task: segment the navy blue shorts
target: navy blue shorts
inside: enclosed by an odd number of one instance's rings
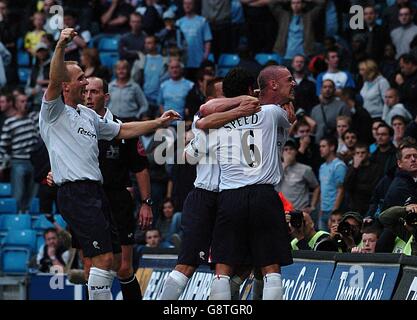
[[[250,264],[255,267],[263,267],[275,264],[282,266],[293,264],[289,236],[282,202],[272,185],[252,185],[237,189],[221,191],[219,195],[218,212],[214,231],[211,251],[213,263],[219,263],[234,266]]]
[[[121,253],[121,248],[116,227],[112,218],[110,205],[105,195],[102,185],[97,181],[82,181],[68,182],[58,187],[57,199],[60,212],[70,228],[75,241],[83,251],[83,256],[91,258],[103,254],[111,252],[116,253]]]
[[[135,243],[134,239],[134,235],[136,227],[136,222],[133,211],[134,209],[134,203],[131,195],[129,191],[125,188],[119,190],[105,189],[105,193],[110,204],[112,215],[113,220],[116,226],[118,233],[121,246],[122,245],[132,245]]]
[[[217,209],[217,203],[218,193],[198,188],[194,188],[188,195],[184,203],[181,219],[181,226],[183,233],[180,252],[178,258],[177,264],[189,265],[197,267],[199,265],[208,262],[210,248],[212,237],[212,233],[216,217]]]

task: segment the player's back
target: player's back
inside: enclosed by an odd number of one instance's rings
[[[260,184],[269,184],[276,185],[279,183],[282,173],[280,161],[281,146],[284,144],[287,137],[287,130],[290,126],[287,117],[286,111],[276,105],[263,105],[261,111],[249,117],[243,117],[230,122],[218,130],[217,155],[221,170],[221,175],[220,190],[234,189],[249,185]]]

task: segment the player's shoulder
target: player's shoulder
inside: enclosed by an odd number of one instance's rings
[[[91,117],[97,117],[97,115],[95,111],[83,105],[79,104],[78,103],[77,108],[82,111],[81,112],[86,114]]]

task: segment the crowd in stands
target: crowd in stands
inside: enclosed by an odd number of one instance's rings
[[[46,186],[46,172],[38,167],[46,162],[40,159],[38,116],[43,94],[49,82],[49,71],[52,53],[59,35],[59,19],[52,7],[60,4],[64,9],[63,24],[76,30],[78,34],[66,48],[66,60],[78,61],[88,76],[98,76],[109,81],[110,102],[107,107],[119,118],[125,121],[153,119],[169,108],[177,111],[186,122],[186,130],[190,130],[193,117],[208,96],[207,84],[217,77],[223,77],[233,67],[245,67],[255,78],[265,65],[283,64],[291,70],[297,84],[294,103],[297,113],[297,121],[283,150],[284,175],[278,189],[293,206],[293,210],[287,212],[293,249],[330,250],[348,252],[398,252],[417,253],[414,237],[416,232],[417,170],[417,1],[413,0],[186,0],[12,0],[0,0],[0,164],[0,177],[3,182],[10,182],[19,213],[27,213],[33,197],[40,197],[42,213],[51,214],[55,192]],[[155,230],[136,234],[137,246],[164,247],[178,247],[181,239],[180,225],[182,205],[195,180],[195,166],[187,164],[157,164],[153,152],[158,145],[151,134],[141,137],[141,143],[149,159]],[[41,247],[38,258],[41,270],[52,264],[65,264],[68,253],[54,242],[57,234],[50,230],[45,235],[45,246]],[[364,26],[360,29],[351,29],[349,7],[360,4],[364,13]]]

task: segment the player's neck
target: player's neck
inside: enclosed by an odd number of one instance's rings
[[[329,163],[332,162],[335,158],[336,160],[336,156],[333,152],[332,155],[331,153],[327,159],[326,158],[326,163]]]

